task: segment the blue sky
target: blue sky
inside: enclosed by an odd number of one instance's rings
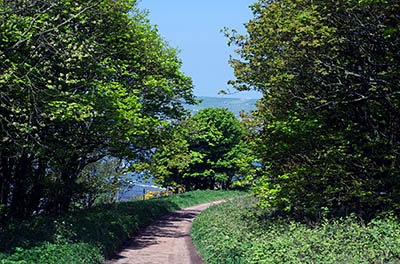
[[[235,90],[227,84],[227,81],[234,78],[233,70],[228,63],[229,55],[234,53],[233,48],[227,46],[227,40],[220,31],[223,27],[233,28],[243,33],[246,32],[243,24],[252,18],[252,13],[248,6],[255,2],[255,0],[141,0],[138,8],[150,10],[149,18],[152,24],[156,24],[160,34],[163,38],[169,42],[170,46],[177,48],[182,51],[179,55],[183,62],[182,70],[187,75],[193,78],[195,87],[194,91],[197,96],[211,96],[216,97],[219,90],[229,88],[233,91]],[[241,92],[224,97],[249,98],[261,98],[260,93],[254,92]]]

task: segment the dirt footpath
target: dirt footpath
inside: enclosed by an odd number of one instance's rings
[[[125,248],[110,259],[105,262],[105,264],[129,264],[133,263],[148,264],[199,264],[204,263],[196,251],[190,236],[192,222],[195,217],[211,205],[227,201],[225,200],[220,200],[214,202],[202,204],[175,211],[164,216],[151,224],[129,240]]]

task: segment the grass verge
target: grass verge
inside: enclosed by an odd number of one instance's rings
[[[67,263],[71,264],[100,263],[122,245],[125,240],[142,226],[170,211],[202,203],[235,196],[243,195],[243,192],[231,191],[195,191],[177,195],[143,201],[135,201],[97,206],[88,210],[80,210],[56,217],[46,216],[39,216],[23,222],[9,224],[7,228],[0,228],[0,264],[26,264],[30,263],[47,264]]]
[[[376,219],[366,223],[353,216],[343,219],[325,220],[312,226],[292,220],[272,216],[268,211],[255,208],[256,199],[247,197],[238,199],[211,207],[198,216],[193,223],[192,236],[196,247],[207,263],[229,264],[248,263],[322,263],[327,264],[332,263],[400,263],[400,223],[396,218]]]

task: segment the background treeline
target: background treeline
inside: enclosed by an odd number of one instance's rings
[[[229,189],[234,187],[234,182],[241,178],[241,173],[243,162],[249,154],[249,150],[245,145],[243,139],[245,135],[245,131],[240,122],[233,113],[224,108],[206,108],[199,111],[194,115],[179,122],[171,123],[168,130],[168,136],[164,137],[160,145],[150,158],[134,165],[137,170],[144,171],[153,177],[153,181],[166,188],[172,188],[184,190],[209,189]]]
[[[0,221],[9,217],[24,218],[40,212],[60,212],[70,209],[74,201],[87,195],[85,180],[78,180],[86,165],[104,158],[111,157],[128,162],[135,160],[150,153],[161,137],[167,121],[181,118],[185,113],[182,103],[194,103],[191,79],[183,75],[180,69],[181,63],[176,54],[176,50],[169,47],[150,24],[145,15],[135,8],[136,1],[128,0],[52,1],[32,0],[28,1],[0,1],[0,157]]]
[[[231,45],[236,45],[241,58],[231,60],[237,79],[230,82],[239,90],[253,89],[264,93],[258,104],[258,110],[251,119],[245,122],[252,132],[248,136],[248,142],[262,166],[257,174],[248,178],[255,186],[255,190],[262,206],[273,206],[299,216],[318,217],[320,211],[328,209],[330,213],[345,215],[353,212],[366,217],[388,210],[398,210],[400,205],[400,30],[400,1],[357,1],[323,1],[293,0],[271,1],[257,1],[252,7],[254,17],[247,25],[247,35],[239,35],[234,32],[225,31]]]

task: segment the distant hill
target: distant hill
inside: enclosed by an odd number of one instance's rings
[[[210,107],[215,108],[226,108],[231,111],[237,116],[239,116],[239,111],[243,110],[247,112],[252,110],[256,110],[256,105],[257,99],[232,98],[207,97],[197,97],[203,101],[198,105],[185,105],[185,108],[189,110],[194,114],[198,112],[199,110]]]

